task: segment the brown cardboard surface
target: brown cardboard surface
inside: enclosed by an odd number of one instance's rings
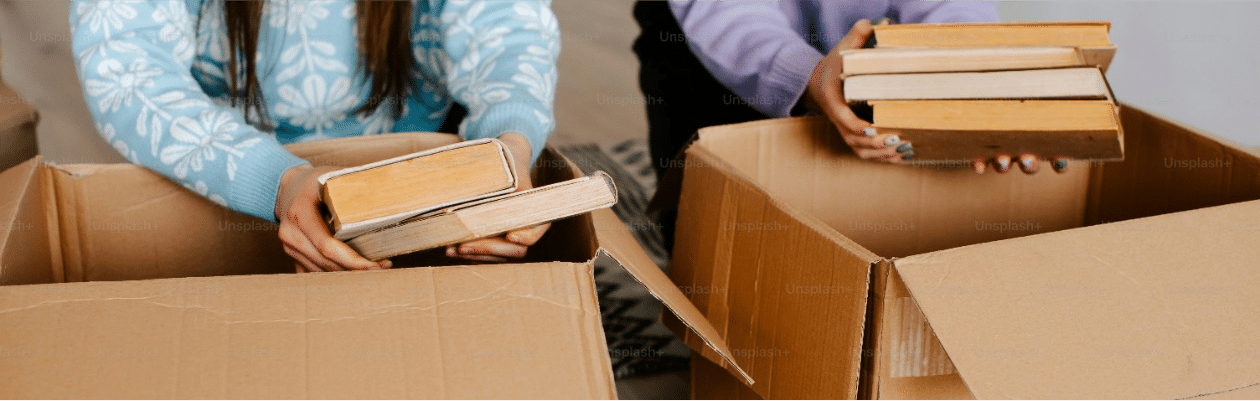
[[[1131,268],[1212,263],[1213,254],[1232,253],[1227,261],[1255,260],[1254,235],[1245,240],[1219,240],[1219,235],[1243,235],[1229,219],[1200,219],[1198,251],[1160,262],[1160,254],[1181,252],[1164,240],[1110,236],[1111,222],[1147,216],[1163,219],[1166,213],[1260,199],[1260,156],[1132,107],[1121,106],[1128,156],[1123,163],[1074,163],[1067,174],[973,174],[968,166],[938,165],[890,166],[856,160],[823,117],[771,120],[703,129],[697,142],[688,149],[671,277],[728,341],[736,362],[758,381],[750,389],[763,398],[945,398],[1100,397],[1105,398],[1230,397],[1251,395],[1251,383],[1219,383],[1187,379],[1195,387],[1219,387],[1200,394],[1124,392],[1125,385],[1140,382],[1132,371],[1099,369],[1076,351],[1057,351],[1073,344],[1018,344],[982,351],[954,348],[949,337],[935,337],[937,315],[965,321],[973,315],[967,307],[920,306],[917,296],[906,290],[893,266],[942,250],[998,249],[1002,252],[970,251],[966,254],[999,270],[1020,248],[1001,244],[1038,244],[1044,237],[1061,239],[1035,248],[1039,253],[1016,259],[1047,276],[1063,271],[1053,260],[1091,255],[1078,250],[1109,244],[1116,249],[1110,263]],[[1078,357],[1035,362],[1048,368],[1020,373],[1052,380],[1092,375],[1092,381],[1040,383],[1041,378],[1006,381],[999,368],[979,382],[968,373],[972,363],[1019,358],[1028,352],[1048,359],[1060,354]],[[1025,334],[1036,313],[1011,321],[993,319],[955,329],[974,347],[985,345],[990,327]],[[1234,311],[1245,310],[1237,299],[1219,303],[1205,294],[1196,299],[1201,318],[1227,322]],[[1116,387],[1097,394],[980,392],[973,385],[1051,388],[1074,386],[1072,391],[1089,391],[1105,382]],[[1232,329],[1216,323],[1217,336],[1198,337],[1184,346],[1216,356],[1210,348],[1196,348],[1200,341],[1245,338],[1250,326]],[[1114,335],[1101,318],[1089,324],[1062,319],[1057,330]],[[974,290],[992,308],[1009,308],[1011,315],[1036,306]],[[1038,276],[1015,285],[1024,291],[1072,292]],[[724,362],[675,324],[670,325],[700,355],[724,367]],[[1125,301],[1137,311],[1159,311],[1161,299],[1145,294]],[[860,367],[835,356],[836,350],[863,349]],[[788,292],[790,284],[815,288],[839,288],[844,291]],[[1221,369],[1256,370],[1250,365],[1217,361]],[[1163,367],[1199,366],[1195,357]],[[986,285],[1000,286],[1019,277],[985,280]],[[859,393],[837,384],[860,382]],[[1186,275],[1183,284],[1192,287],[1199,279]],[[940,294],[933,302],[948,302],[949,294]],[[1105,288],[1128,284],[1122,280],[1113,280]],[[1132,293],[1133,288],[1116,287],[1118,293]],[[870,291],[854,298],[844,292]],[[1217,276],[1236,276],[1232,271],[1219,271]],[[1238,276],[1246,284],[1251,272]]]
[[[0,174],[0,187],[7,191],[9,196],[0,197],[0,249],[9,249],[22,250],[21,252],[5,252],[0,255],[0,285],[45,283],[60,281],[60,277],[54,274],[52,255],[47,240],[48,236],[47,223],[41,210],[41,195],[37,175],[40,159],[34,158]]]
[[[716,364],[702,357],[693,355],[691,359],[691,372],[690,383],[692,400],[763,400],[760,396],[735,376]]]
[[[9,87],[0,82],[0,172],[35,156],[38,152],[37,140],[35,130],[35,126],[38,120],[36,110]]]
[[[610,209],[602,209],[591,212],[592,218],[598,222],[597,226],[604,228],[597,232],[600,243],[604,245],[604,250],[612,257],[621,262],[634,278],[644,285],[654,297],[658,299],[689,328],[688,335],[693,334],[705,343],[704,347],[715,352],[738,373],[743,380],[750,382],[754,380],[735,363],[731,351],[716,329],[705,317],[670,280],[668,276],[655,265],[633,236]]]
[[[60,283],[64,284],[0,286],[0,322],[0,359],[25,373],[0,384],[0,393],[14,397],[215,398],[390,398],[413,397],[494,398],[607,398],[615,396],[590,268],[600,249],[613,256],[705,338],[729,355],[713,328],[651,261],[612,213],[559,219],[519,264],[447,267],[461,262],[436,254],[417,254],[395,260],[395,266],[433,266],[364,274],[240,275],[290,271],[292,264],[280,251],[273,225],[227,210],[146,169],[129,164],[53,165],[34,159],[0,174],[0,222],[11,228],[0,234],[0,279],[3,284]],[[357,165],[458,141],[453,135],[402,134],[295,144],[288,149],[318,165]],[[583,175],[569,160],[547,148],[532,172],[534,183],[547,184]],[[347,355],[327,354],[333,350],[378,346],[407,355],[347,362]],[[412,298],[439,286],[428,305]],[[205,297],[191,299],[179,294],[190,288]],[[410,353],[429,343],[440,352]],[[419,318],[399,321],[409,311],[423,312]],[[215,373],[204,377],[193,373],[207,369]]]
[[[375,272],[269,275],[23,286],[6,287],[0,293],[0,340],[5,357],[0,359],[0,395],[10,398],[613,398],[608,358],[604,342],[588,264],[556,263],[418,268]]]
[[[1260,198],[1260,152],[1240,146],[1132,106],[1124,105],[1121,110],[1121,119],[1126,131],[1142,134],[1125,136],[1126,161],[1118,163],[1108,163],[1091,182],[1090,212],[1086,218],[1090,225],[1175,212]]]
[[[772,199],[742,177],[723,174],[730,167],[699,146],[689,150],[671,276],[690,296],[692,301],[725,336],[738,362],[756,381],[753,388],[770,398],[815,398],[821,396],[849,398],[856,396],[860,348],[870,264],[877,257],[804,213]],[[693,348],[698,344],[690,333],[682,335]],[[848,377],[835,372],[853,372]]]
[[[1260,303],[1260,271],[1255,268],[1260,256],[1260,202],[1248,202],[917,255],[896,261],[896,269],[972,392],[979,398],[1190,398],[1260,387],[1260,342],[1253,334],[1260,331],[1260,319],[1247,312]]]
[[[1063,174],[997,174],[975,175],[969,163],[890,165],[863,161],[854,156],[827,119],[818,117],[770,120],[702,129],[696,146],[688,149],[705,149],[724,162],[725,175],[740,175],[764,192],[814,218],[876,254],[887,257],[902,257],[924,252],[1081,226],[1083,221],[1090,166],[1079,162]]]

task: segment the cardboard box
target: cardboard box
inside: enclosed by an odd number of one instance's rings
[[[458,266],[439,252],[394,260],[397,266],[434,265],[378,271],[305,274],[260,274],[291,272],[294,264],[281,251],[274,225],[227,210],[154,173],[134,165],[50,165],[34,158],[0,175],[0,299],[0,398],[615,398],[615,391],[592,275],[595,255],[605,253],[620,261],[655,294],[709,337],[717,333],[648,257],[612,212],[607,210],[558,221],[522,263]],[[454,135],[400,134],[291,144],[292,152],[319,165],[356,165],[456,142]],[[549,183],[581,175],[568,161],[549,149],[536,165],[535,182]]]
[[[723,335],[739,367],[755,380],[750,389],[763,398],[1122,398],[1257,397],[1260,366],[1260,320],[1247,312],[1260,304],[1260,273],[1260,158],[1257,154],[1135,108],[1123,106],[1126,161],[1072,166],[1066,174],[976,174],[965,166],[890,166],[856,160],[825,118],[772,120],[704,129],[688,151],[671,276]],[[703,356],[735,371],[687,332],[675,331]],[[723,380],[710,369],[692,384]],[[701,386],[710,394],[732,393]]]
[[[10,168],[38,154],[37,139],[35,129],[38,117],[34,108],[26,102],[12,89],[0,82],[0,171]]]

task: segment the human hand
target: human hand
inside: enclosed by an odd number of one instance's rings
[[[807,87],[805,100],[809,106],[822,110],[839,130],[842,137],[858,156],[863,159],[895,163],[912,158],[914,154],[911,142],[904,142],[895,134],[879,134],[869,122],[863,120],[856,115],[845,101],[841,76],[843,71],[841,52],[846,50],[859,49],[873,36],[873,29],[870,21],[864,19],[857,22],[849,32],[815,67]]]
[[[510,231],[503,235],[469,241],[461,244],[448,246],[446,250],[447,256],[479,262],[505,262],[512,259],[525,257],[529,246],[536,244],[551,226],[549,222],[541,225]],[[509,132],[497,138],[506,145],[512,154],[518,176],[518,185],[517,192],[533,189],[530,173],[530,158],[532,154],[532,148],[527,139],[520,134]]]
[[[343,242],[332,237],[319,209],[321,188],[317,179],[320,175],[338,169],[334,167],[314,167],[304,165],[291,168],[282,177],[276,204],[275,214],[279,222],[279,235],[286,253],[295,260],[297,273],[310,272],[356,270],[371,270],[388,269],[393,265],[389,260],[374,262],[363,257]]]
[[[1010,156],[1004,154],[996,157],[990,160],[974,160],[973,167],[977,174],[984,174],[987,168],[988,163],[992,163],[994,171],[1003,174],[1010,170],[1012,160]],[[1025,153],[1019,156],[1018,163],[1021,170],[1025,173],[1030,175],[1038,172],[1040,168],[1040,159],[1034,154]],[[1067,170],[1068,164],[1068,158],[1054,158],[1051,164],[1054,171],[1061,174]]]

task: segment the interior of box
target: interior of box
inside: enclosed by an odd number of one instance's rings
[[[15,180],[14,188],[21,188],[13,199],[4,198],[5,203],[13,203],[13,212],[4,223],[11,228],[0,252],[3,262],[0,284],[25,284],[70,281],[101,281],[292,272],[294,263],[283,252],[274,224],[230,211],[181,186],[143,168],[129,164],[41,166],[33,163],[24,171],[5,175],[6,180]],[[322,165],[357,165],[454,142],[454,135],[404,134],[291,145],[293,153]],[[557,221],[539,243],[532,247],[524,262],[554,261],[585,262],[594,257],[597,246],[589,216],[583,215]],[[577,177],[580,173],[562,156],[548,149],[537,162],[533,177],[537,186]],[[395,267],[468,264],[446,257],[441,250],[417,253],[395,260]],[[48,258],[20,257],[36,249],[50,249]]]
[[[1075,163],[1063,174],[1055,174],[1044,162],[1040,173],[1029,176],[1020,172],[975,174],[969,164],[911,164],[894,166],[857,159],[825,117],[792,120],[800,129],[786,129],[782,121],[723,127],[723,134],[699,138],[705,147],[785,203],[815,217],[874,253],[886,257],[901,257],[968,245],[1260,198],[1260,158],[1239,147],[1225,145],[1199,133],[1126,105],[1121,112],[1125,133],[1126,161],[1097,164]]]
[[[720,134],[700,137],[702,147],[782,203],[818,220],[870,251],[884,257],[902,257],[980,243],[1244,201],[1260,199],[1260,159],[1256,154],[1126,105],[1120,113],[1125,130],[1126,161],[1096,164],[1075,163],[1066,174],[1053,174],[1046,165],[1038,175],[1028,176],[1021,173],[975,175],[969,165],[933,165],[891,166],[857,160],[826,119],[817,118],[771,121],[722,127]],[[932,398],[970,398],[970,393],[919,310],[893,272],[887,287],[878,273],[872,318],[881,321],[882,332],[868,339],[867,349],[880,351],[881,366],[863,366],[878,372],[868,372],[869,396],[898,399],[923,397],[930,387]]]

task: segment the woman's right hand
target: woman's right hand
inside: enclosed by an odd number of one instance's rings
[[[807,87],[805,99],[807,104],[824,112],[838,129],[843,139],[860,158],[895,163],[912,158],[914,154],[912,145],[908,142],[903,142],[895,135],[878,133],[869,122],[863,120],[856,115],[845,101],[841,76],[843,69],[841,51],[861,48],[873,36],[873,29],[870,21],[864,19],[859,21],[815,67]]]
[[[324,222],[320,209],[321,197],[320,185],[317,180],[320,175],[338,169],[334,167],[314,167],[307,165],[290,168],[283,176],[278,193],[275,214],[279,222],[279,236],[284,245],[285,252],[295,260],[297,273],[310,272],[356,270],[372,270],[387,269],[391,267],[390,261],[374,262],[363,257],[343,242],[332,237],[329,228]]]

